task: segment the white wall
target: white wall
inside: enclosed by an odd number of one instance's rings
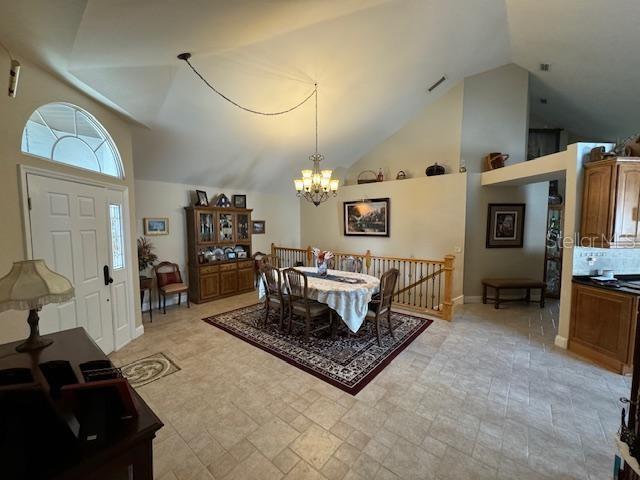
[[[482,294],[481,279],[492,277],[527,277],[542,280],[544,266],[545,231],[548,197],[548,182],[514,187],[481,187],[479,173],[486,169],[482,159],[489,152],[499,152],[511,154],[507,165],[525,161],[529,119],[528,92],[529,73],[520,67],[510,64],[481,74],[466,78],[464,82],[463,115],[461,141],[461,163],[468,169],[467,200],[464,294],[467,301],[474,301]],[[523,248],[486,249],[487,212],[489,203],[526,203]]]
[[[528,133],[528,92],[529,72],[513,63],[478,75],[465,78],[464,89],[461,146],[461,164],[465,165],[468,172],[480,172],[485,170],[482,160],[485,155],[491,152],[509,153],[510,157],[508,164],[524,161],[526,157],[526,145]]]
[[[355,184],[359,173],[365,170],[377,171],[381,168],[387,180],[395,179],[397,173],[401,169],[411,177],[424,177],[426,168],[436,162],[446,168],[447,173],[457,173],[459,167],[463,96],[463,82],[459,82],[434,102],[430,104],[392,136],[370,151],[349,168],[346,175],[347,184]]]
[[[443,259],[446,254],[455,254],[454,298],[462,295],[462,284],[464,261],[464,253],[455,253],[456,248],[462,249],[464,242],[465,218],[465,196],[466,174],[456,174],[433,177],[422,177],[404,180],[342,187],[336,199],[332,199],[317,207],[303,200],[300,209],[301,246],[314,246],[349,253],[363,253],[368,250],[377,255],[434,259]],[[351,237],[343,235],[343,202],[356,200],[390,197],[390,237]]]
[[[252,235],[253,253],[260,251],[268,253],[272,242],[281,245],[298,247],[300,243],[300,213],[299,202],[292,187],[290,192],[274,194],[233,190],[208,186],[200,186],[143,180],[136,180],[136,231],[138,237],[143,235],[143,217],[169,217],[169,235],[155,236],[148,237],[156,248],[156,253],[161,261],[165,260],[177,263],[180,267],[183,274],[183,279],[187,280],[187,254],[186,219],[184,208],[193,204],[192,194],[197,189],[206,191],[210,202],[220,193],[224,193],[231,199],[232,194],[247,194],[247,208],[253,209],[252,220],[266,220],[266,235]]]
[[[0,55],[0,69],[3,86],[0,92],[0,216],[4,227],[0,237],[0,277],[7,273],[15,261],[26,259],[25,241],[21,195],[19,191],[18,165],[32,166],[82,177],[92,180],[105,181],[126,186],[129,191],[129,208],[132,217],[131,231],[135,232],[134,223],[135,208],[134,195],[134,177],[131,138],[131,124],[122,117],[36,66],[21,59],[23,66],[20,75],[19,89],[16,98],[9,98],[5,91],[10,60],[4,55]],[[90,112],[106,129],[113,139],[120,153],[124,165],[125,179],[121,180],[82,170],[27,155],[21,152],[21,141],[23,129],[29,117],[35,109],[45,104],[58,101],[72,103]],[[0,312],[0,344],[25,338],[28,334],[27,312],[17,311]],[[135,303],[139,303],[138,284],[133,286]],[[136,325],[141,323],[139,308],[135,307]],[[135,253],[135,238],[131,244]]]

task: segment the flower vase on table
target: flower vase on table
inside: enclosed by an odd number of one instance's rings
[[[313,253],[317,269],[317,273],[322,276],[326,276],[328,268],[328,261],[335,256],[331,251],[322,251],[318,248],[314,248]]]

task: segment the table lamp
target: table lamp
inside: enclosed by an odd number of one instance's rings
[[[38,312],[44,305],[52,303],[61,303],[74,298],[74,289],[70,281],[65,277],[50,270],[42,259],[15,262],[10,272],[0,280],[0,312],[7,310],[29,310],[28,323],[30,327],[30,334],[27,340],[15,348],[19,352],[23,352],[41,349],[53,343],[52,339],[39,336],[39,319]]]

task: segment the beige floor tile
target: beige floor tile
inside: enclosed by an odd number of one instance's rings
[[[324,476],[304,461],[299,461],[296,465],[284,478],[286,480],[328,480]]]
[[[325,429],[330,430],[340,419],[347,411],[347,409],[333,401],[318,395],[314,401],[303,411],[304,415]]]
[[[257,451],[256,451],[241,463],[240,463],[224,477],[224,480],[280,480],[283,476],[282,472],[265,457]]]
[[[261,453],[271,460],[282,452],[288,445],[301,434],[279,418],[273,418],[248,435],[248,440],[259,449]]]
[[[343,462],[339,460],[334,456],[326,462],[321,471],[322,474],[329,480],[342,480],[349,470],[349,466]]]
[[[618,397],[629,395],[630,379],[606,371],[554,346],[558,313],[557,303],[550,302],[547,309],[510,303],[497,311],[489,305],[465,305],[457,308],[454,322],[436,321],[355,397],[348,394],[204,322],[201,318],[257,302],[255,292],[189,308],[170,308],[166,315],[158,315],[152,324],[145,322],[145,334],[110,356],[119,365],[162,351],[176,361],[182,370],[137,389],[165,424],[154,442],[155,476],[167,480],[221,479],[230,474],[252,476],[256,466],[264,469],[268,477],[323,478],[323,467],[330,471],[332,457],[349,467],[343,478],[362,478],[361,451],[382,464],[371,479],[431,478],[448,452],[448,445],[468,456],[455,467],[461,476],[477,468],[479,476],[496,474],[499,479],[516,478],[537,480],[589,474],[589,480],[604,480],[610,477],[605,465],[615,449],[611,441],[619,423]],[[274,447],[259,442],[259,428],[264,433],[276,418],[299,434],[307,434],[306,441],[297,443],[309,460],[305,462],[285,444],[291,431],[281,427],[287,434],[272,433]],[[371,438],[366,444],[350,439],[358,448],[346,442],[355,431]],[[328,429],[329,440],[319,441]],[[317,436],[319,449],[311,448]],[[319,452],[315,465],[310,457]]]
[[[293,442],[290,447],[295,453],[319,471],[336,450],[342,442],[340,439],[329,432],[317,426],[313,425]]]
[[[281,452],[272,460],[275,465],[285,474],[291,471],[294,467],[300,460],[300,459],[294,452],[287,448]]]

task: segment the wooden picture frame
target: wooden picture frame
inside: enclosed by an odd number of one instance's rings
[[[206,192],[201,190],[196,190],[196,197],[197,199],[196,206],[209,206],[208,198]]]
[[[150,217],[143,219],[144,229],[144,234],[147,236],[169,235],[169,217]]]
[[[344,236],[390,237],[390,198],[377,198],[371,200],[343,202],[343,216]]]
[[[522,203],[505,204],[501,203],[497,204],[488,204],[486,241],[486,248],[523,248],[524,225],[525,219],[526,204]]]
[[[262,220],[252,220],[251,225],[252,223],[252,233],[253,235],[264,234],[266,233],[266,221]]]
[[[240,195],[232,195],[232,204],[234,208],[237,208],[246,209],[247,202],[246,195],[242,195],[238,194]]]

